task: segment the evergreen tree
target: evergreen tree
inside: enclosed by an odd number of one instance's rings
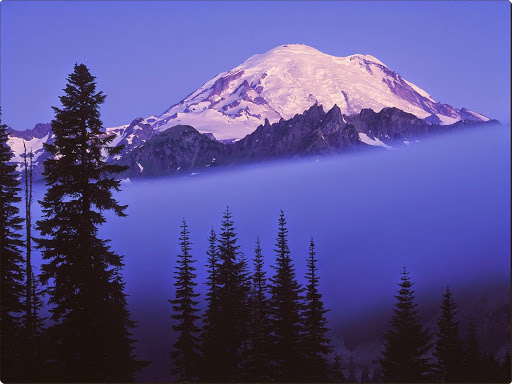
[[[8,139],[7,128],[0,120],[0,259],[1,271],[0,292],[1,296],[0,315],[1,345],[1,379],[7,382],[15,380],[20,373],[20,354],[22,315],[25,308],[23,303],[24,293],[24,281],[23,266],[24,260],[22,254],[23,241],[19,232],[22,228],[23,219],[19,217],[19,208],[15,205],[21,201],[19,183],[16,172],[16,166],[10,162],[13,155],[7,143]]]
[[[34,276],[34,268],[31,261],[32,247],[32,226],[31,211],[32,201],[33,171],[33,155],[32,150],[28,155],[24,142],[24,176],[25,186],[24,190],[25,194],[25,223],[26,237],[25,246],[26,250],[25,265],[25,275],[26,279],[25,288],[24,337],[23,356],[24,365],[23,380],[29,380],[42,379],[44,359],[45,360],[44,354],[47,349],[43,344],[42,332],[44,319],[40,318],[39,312],[43,304],[40,296],[41,290],[37,281]]]
[[[207,287],[206,300],[207,307],[203,316],[203,321],[201,335],[201,349],[202,353],[201,372],[201,379],[214,381],[219,380],[221,375],[219,371],[222,357],[218,352],[220,348],[219,329],[220,320],[219,301],[219,259],[217,245],[217,235],[212,227],[208,241],[207,262],[206,266],[207,270],[207,279],[206,283]]]
[[[459,335],[458,323],[455,319],[456,313],[456,305],[453,299],[450,289],[447,287],[442,299],[441,310],[441,316],[438,322],[439,331],[437,334],[437,342],[436,340],[434,355],[437,359],[436,370],[438,380],[444,382],[455,382],[463,380],[462,367],[462,357],[463,353],[462,342]]]
[[[429,380],[430,370],[430,364],[427,355],[431,347],[431,337],[427,329],[423,329],[420,317],[414,301],[414,292],[411,288],[413,284],[410,279],[404,267],[402,274],[399,292],[395,297],[397,300],[393,316],[391,322],[391,327],[385,334],[384,350],[379,358],[380,365],[382,369],[383,381],[400,382],[420,382]]]
[[[252,278],[252,286],[250,306],[251,314],[249,323],[250,335],[250,344],[251,348],[249,353],[248,364],[249,378],[253,381],[267,381],[271,377],[270,362],[270,346],[272,342],[269,336],[271,332],[269,317],[269,306],[267,281],[264,269],[264,263],[260,241],[257,239],[255,248],[254,263],[254,272]]]
[[[172,318],[178,322],[172,326],[173,330],[178,333],[178,338],[174,345],[174,349],[171,353],[173,368],[172,373],[176,374],[178,382],[190,382],[198,377],[197,365],[199,361],[199,327],[194,323],[201,318],[196,313],[200,310],[197,308],[198,302],[194,300],[200,295],[194,292],[194,287],[198,284],[194,281],[197,276],[193,265],[194,261],[190,253],[191,251],[188,227],[184,219],[183,221],[180,239],[181,253],[178,257],[178,265],[175,272],[175,299],[170,301],[172,305],[173,313]]]
[[[220,362],[219,369],[221,381],[232,381],[236,379],[239,373],[239,368],[242,339],[242,326],[240,312],[242,308],[244,300],[243,292],[244,292],[239,259],[239,248],[238,241],[231,213],[228,207],[224,213],[221,228],[220,238],[218,240],[219,262],[219,282],[218,291],[219,295],[218,299],[219,307],[218,338],[221,341],[218,352],[223,358]]]
[[[486,379],[482,377],[482,357],[480,351],[479,346],[476,335],[476,330],[472,318],[470,318],[468,329],[468,334],[467,339],[466,348],[464,352],[464,381],[471,382],[476,382]]]
[[[301,342],[302,321],[301,312],[303,308],[303,289],[296,279],[295,269],[290,254],[288,243],[286,223],[283,211],[280,213],[278,236],[276,240],[276,258],[275,273],[271,280],[271,315],[274,340],[274,360],[276,364],[276,380],[281,381],[296,381],[303,377],[303,346]]]
[[[307,261],[306,286],[306,290],[304,312],[304,329],[303,342],[305,357],[305,379],[316,381],[325,381],[328,376],[328,362],[327,357],[332,350],[331,341],[326,335],[329,330],[327,326],[327,321],[325,315],[327,311],[324,307],[322,296],[318,291],[319,279],[317,273],[318,269],[316,265],[317,261],[314,241],[311,237],[309,249],[309,257]]]
[[[25,301],[25,327],[29,338],[32,336],[34,319],[32,317],[32,297],[33,289],[32,276],[33,274],[31,260],[31,253],[32,249],[31,242],[32,239],[31,234],[32,221],[31,220],[32,190],[32,164],[33,154],[27,155],[26,147],[24,142],[24,167],[25,189],[25,218],[26,240],[25,244],[26,250],[26,266],[25,273],[26,279],[25,292],[26,296]],[[27,161],[27,157],[30,157],[30,162]]]
[[[37,225],[42,237],[36,241],[44,260],[41,277],[43,283],[53,283],[49,290],[52,319],[55,323],[49,331],[55,349],[53,370],[58,380],[75,381],[131,381],[141,365],[133,355],[134,348],[130,329],[135,325],[129,319],[120,271],[124,259],[109,248],[108,241],[98,238],[98,227],[105,222],[103,211],[111,210],[118,216],[123,217],[126,206],[122,206],[113,198],[113,191],[120,191],[120,181],[113,176],[124,171],[126,167],[106,163],[104,154],[117,155],[122,148],[108,146],[115,136],[106,136],[102,130],[99,108],[106,96],[101,92],[96,93],[95,79],[84,64],[76,64],[61,97],[62,109],[54,107],[55,118],[52,122],[52,129],[55,136],[54,143],[43,145],[50,155],[44,162],[44,175],[48,189],[41,203],[43,215]]]
[[[247,260],[242,252],[240,255],[240,260],[238,263],[238,270],[240,285],[241,302],[238,312],[238,316],[240,327],[240,351],[238,380],[245,381],[249,380],[249,361],[250,335],[250,322],[252,314],[251,301],[251,279]]]
[[[334,362],[332,368],[332,373],[331,377],[333,382],[346,382],[345,377],[343,373],[343,367],[341,361],[341,357],[339,353],[335,353],[334,358]]]
[[[42,300],[43,290],[37,276],[34,272],[34,265],[31,268],[31,291],[30,326],[30,334],[25,333],[25,342],[23,354],[24,366],[24,370],[23,381],[30,381],[45,380],[47,373],[45,367],[45,362],[48,358],[48,351],[50,348],[50,343],[47,337],[44,326],[44,322],[46,318],[41,317],[40,312],[44,305]]]

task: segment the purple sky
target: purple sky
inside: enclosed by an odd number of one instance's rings
[[[58,98],[75,62],[84,62],[98,79],[98,87],[109,96],[102,108],[102,119],[106,127],[130,123],[134,118],[160,114],[218,73],[232,69],[253,54],[262,53],[278,45],[289,43],[304,43],[331,55],[342,56],[356,53],[371,54],[432,95],[435,100],[447,103],[459,108],[464,106],[506,123],[510,122],[510,7],[509,1],[397,2],[272,2],[82,1],[7,1],[1,1],[1,93],[2,121],[16,129],[27,129],[39,122],[48,122],[54,117],[50,106],[60,106]]]

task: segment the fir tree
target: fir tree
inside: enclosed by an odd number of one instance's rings
[[[63,108],[53,107],[56,116],[52,123],[52,129],[55,136],[54,143],[43,145],[50,155],[44,162],[44,175],[48,189],[41,203],[43,214],[37,225],[42,237],[36,241],[44,260],[41,277],[43,283],[53,283],[49,290],[52,319],[55,323],[49,331],[54,347],[54,365],[52,369],[58,380],[75,381],[131,381],[141,365],[133,355],[134,346],[130,331],[134,324],[129,319],[120,271],[123,265],[123,258],[110,249],[109,241],[98,238],[98,227],[105,222],[104,211],[111,210],[118,216],[123,217],[126,206],[122,206],[113,198],[113,191],[120,191],[120,182],[113,175],[121,173],[126,167],[106,163],[104,154],[116,155],[122,148],[108,147],[115,136],[106,136],[102,130],[99,108],[106,96],[101,92],[96,93],[94,78],[84,64],[76,64],[64,90],[65,95],[60,97]]]
[[[21,201],[19,183],[16,172],[16,166],[10,162],[13,155],[7,143],[8,139],[7,128],[0,120],[0,255],[1,275],[0,289],[1,295],[0,318],[1,340],[1,378],[6,382],[14,381],[19,374],[21,367],[20,357],[21,323],[23,312],[25,308],[23,303],[24,293],[24,282],[23,265],[24,261],[21,249],[24,245],[19,232],[22,228],[23,219],[19,217],[19,208],[15,205]]]
[[[199,361],[199,339],[198,334],[200,330],[195,322],[201,318],[196,314],[199,310],[197,307],[198,303],[195,299],[200,295],[194,292],[194,287],[198,284],[194,281],[196,277],[194,262],[190,253],[191,251],[188,227],[184,219],[183,221],[180,239],[181,253],[178,257],[178,265],[175,272],[175,299],[170,301],[172,305],[173,312],[172,319],[176,320],[176,324],[173,325],[173,330],[178,333],[178,338],[174,345],[174,349],[171,353],[173,366],[172,373],[176,374],[178,382],[190,382],[198,377],[197,365]]]
[[[270,360],[271,345],[272,341],[270,337],[271,329],[269,318],[270,312],[266,274],[264,270],[264,263],[260,241],[257,239],[255,248],[254,263],[254,271],[252,279],[252,288],[250,306],[251,311],[250,326],[250,341],[251,349],[250,349],[248,366],[249,376],[252,381],[267,381],[271,377]]]
[[[26,266],[25,273],[26,279],[25,292],[26,296],[25,301],[25,326],[29,339],[32,335],[34,319],[32,317],[33,310],[32,305],[32,299],[33,287],[32,276],[33,274],[31,260],[31,253],[32,249],[31,242],[32,239],[31,232],[32,223],[31,218],[32,192],[32,164],[33,154],[27,155],[26,147],[24,142],[24,167],[25,189],[25,220],[26,240],[25,244],[26,250]],[[31,161],[26,161],[28,156]]]
[[[238,380],[245,381],[249,380],[249,364],[250,328],[250,322],[252,314],[251,301],[251,279],[247,260],[242,252],[240,254],[240,260],[238,263],[238,272],[240,284],[240,298],[241,300],[238,312],[238,317],[240,328],[240,351]]]
[[[318,291],[319,279],[317,273],[318,269],[316,265],[317,261],[314,241],[311,237],[309,249],[309,257],[307,261],[306,286],[306,290],[304,312],[304,329],[303,342],[305,357],[305,379],[316,381],[325,381],[328,376],[328,364],[327,357],[333,348],[330,346],[331,340],[325,335],[329,330],[327,326],[327,321],[325,315],[327,311],[324,307],[322,296]]]
[[[219,369],[221,364],[220,359],[223,357],[217,352],[220,348],[219,329],[220,318],[219,305],[219,259],[217,245],[217,235],[212,227],[208,241],[207,262],[206,266],[207,270],[207,278],[206,309],[204,314],[201,335],[201,349],[202,353],[201,372],[201,380],[219,380],[221,375]]]
[[[481,371],[482,361],[482,357],[480,351],[479,346],[476,335],[476,330],[474,326],[473,320],[471,317],[470,319],[468,327],[466,348],[464,352],[464,381],[471,382],[476,382],[480,381],[484,379]]]
[[[32,221],[31,216],[33,177],[33,155],[32,150],[28,155],[24,142],[24,176],[25,186],[24,190],[25,194],[25,223],[26,237],[25,246],[26,250],[25,265],[25,274],[26,278],[25,289],[24,337],[23,355],[24,365],[23,380],[42,380],[43,363],[45,359],[44,354],[47,349],[43,344],[43,337],[42,332],[44,319],[40,318],[39,312],[43,305],[41,297],[41,291],[38,282],[35,278],[31,259],[32,251]]]
[[[341,357],[339,353],[335,353],[334,358],[332,369],[331,381],[336,382],[345,382],[345,377],[343,372],[343,368],[341,360]]]
[[[303,347],[301,343],[302,320],[301,313],[303,307],[302,296],[303,289],[296,279],[295,269],[290,254],[288,243],[286,223],[283,211],[280,213],[278,236],[276,240],[276,258],[275,273],[271,280],[271,311],[272,327],[274,338],[274,360],[276,364],[276,379],[280,381],[295,381],[303,377]]]
[[[409,274],[404,268],[399,286],[398,295],[394,296],[397,300],[393,316],[391,322],[391,327],[385,334],[384,350],[379,358],[380,365],[382,369],[383,381],[400,382],[420,382],[429,380],[430,368],[430,364],[427,355],[431,347],[431,338],[427,329],[423,329],[420,317],[414,301],[414,292],[411,288],[413,284],[410,280]]]
[[[218,299],[219,307],[218,337],[221,341],[220,348],[217,352],[223,356],[219,366],[220,370],[220,375],[219,379],[223,381],[231,381],[236,379],[239,373],[239,368],[242,339],[242,326],[240,313],[244,301],[240,263],[239,262],[239,248],[238,241],[231,213],[227,207],[223,217],[220,236],[218,240],[219,262],[219,295]]]
[[[438,322],[439,331],[437,334],[437,342],[436,340],[434,355],[437,359],[436,370],[438,375],[437,379],[443,382],[455,382],[463,380],[462,373],[462,357],[463,353],[462,342],[459,335],[458,323],[455,319],[456,313],[456,305],[453,299],[450,289],[447,287],[442,299],[441,310],[441,316]]]
[[[24,370],[23,381],[36,381],[45,380],[47,373],[45,367],[45,362],[48,358],[48,352],[50,348],[50,343],[45,332],[44,323],[46,319],[40,315],[42,309],[44,304],[42,298],[44,290],[39,281],[38,277],[34,272],[34,266],[31,267],[31,290],[30,327],[30,334],[25,331],[25,342],[23,354],[24,364]]]

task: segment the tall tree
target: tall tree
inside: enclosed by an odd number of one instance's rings
[[[274,360],[277,364],[276,375],[277,381],[297,381],[303,376],[303,346],[301,342],[302,321],[301,312],[303,308],[302,286],[297,282],[295,270],[290,254],[288,243],[288,231],[286,225],[286,221],[283,211],[280,212],[279,227],[275,246],[276,258],[275,273],[271,280],[271,311],[272,327],[274,338]]]
[[[7,128],[0,120],[0,261],[1,265],[0,284],[1,299],[0,312],[1,346],[1,378],[6,382],[12,381],[19,374],[20,362],[20,344],[22,315],[24,310],[24,282],[23,265],[24,261],[21,249],[23,243],[20,232],[22,228],[23,219],[19,217],[19,208],[15,205],[21,201],[19,183],[15,165],[10,163],[13,155],[7,143],[8,139]]]
[[[190,382],[194,380],[199,376],[198,372],[199,354],[199,339],[198,335],[200,330],[196,323],[201,318],[196,314],[199,310],[197,306],[199,302],[195,300],[200,294],[194,292],[194,288],[198,284],[194,281],[197,276],[193,264],[195,262],[192,258],[188,227],[185,220],[182,221],[180,241],[181,252],[179,256],[175,273],[175,298],[171,301],[173,312],[172,318],[176,321],[172,328],[179,335],[171,353],[173,366],[172,373],[176,374],[178,382]]]
[[[339,353],[335,353],[334,357],[334,361],[332,367],[331,381],[334,382],[346,382],[345,377],[343,372],[343,368],[341,360],[341,357]]]
[[[43,145],[50,155],[44,162],[44,176],[48,187],[42,202],[42,219],[36,223],[42,238],[37,240],[37,245],[42,251],[43,261],[41,279],[43,283],[53,283],[49,288],[52,319],[55,323],[50,330],[55,352],[53,369],[57,379],[71,381],[131,381],[140,365],[133,353],[134,348],[130,330],[134,325],[129,319],[120,271],[123,265],[123,257],[111,250],[107,240],[98,238],[98,227],[106,221],[103,211],[113,211],[117,216],[124,217],[125,206],[119,205],[112,193],[120,190],[120,181],[114,177],[126,167],[106,163],[104,154],[115,155],[123,148],[109,146],[115,136],[106,136],[102,130],[99,109],[106,96],[101,92],[96,92],[95,79],[84,64],[76,64],[73,72],[68,77],[64,95],[60,97],[62,108],[53,107],[56,116],[52,123],[52,129],[55,136],[54,143]]]
[[[305,359],[305,378],[314,381],[325,381],[329,375],[328,355],[332,352],[331,339],[326,335],[329,330],[325,314],[329,311],[324,308],[322,297],[318,289],[319,281],[316,255],[315,244],[313,238],[311,238],[309,248],[309,256],[307,262],[306,283],[306,290],[304,312],[304,327],[303,340]]]
[[[254,269],[252,280],[252,287],[250,305],[251,315],[249,323],[250,335],[250,344],[251,348],[249,353],[248,366],[249,378],[253,381],[267,381],[271,376],[270,356],[272,339],[270,337],[271,331],[271,327],[269,319],[270,311],[266,273],[264,270],[264,261],[259,237],[256,242],[253,265]]]
[[[439,328],[436,341],[434,355],[437,359],[436,370],[438,380],[444,382],[455,382],[463,380],[463,372],[462,361],[463,353],[462,342],[459,333],[458,322],[455,318],[456,314],[456,305],[453,299],[451,290],[447,287],[443,296],[441,306],[441,316],[437,324]]]
[[[464,352],[464,381],[471,382],[476,382],[484,380],[482,373],[482,354],[481,354],[476,334],[476,330],[472,318],[470,318],[468,326],[466,348]]]
[[[247,259],[243,253],[240,253],[240,260],[238,263],[238,272],[240,284],[240,306],[237,313],[240,327],[240,350],[238,379],[246,381],[250,379],[249,374],[249,364],[250,334],[250,322],[252,314],[251,301],[251,278]]]
[[[219,337],[220,314],[219,307],[219,259],[217,245],[217,237],[213,227],[208,238],[207,262],[206,266],[207,276],[206,283],[207,287],[206,300],[206,309],[203,316],[201,336],[201,346],[202,358],[200,375],[202,380],[219,380],[221,375],[219,371],[222,357],[218,352],[222,341]]]
[[[225,381],[230,381],[235,380],[239,372],[239,368],[242,337],[242,328],[241,319],[239,315],[243,301],[243,292],[239,254],[240,254],[237,236],[232,215],[228,207],[224,213],[221,228],[220,236],[218,240],[219,262],[220,260],[218,274],[219,280],[218,293],[219,313],[218,334],[219,340],[223,340],[218,351],[223,357],[220,363],[220,380]]]
[[[32,173],[33,163],[32,165],[33,155],[32,150],[28,156],[28,153],[24,142],[24,168],[25,190],[25,220],[26,240],[25,244],[26,250],[26,267],[25,271],[26,281],[25,291],[26,295],[25,302],[26,309],[25,310],[25,323],[26,331],[30,338],[32,334],[34,320],[32,317],[33,310],[32,299],[33,288],[32,276],[33,274],[31,260],[31,253],[32,249],[31,242],[32,238],[31,233],[32,225],[31,216],[32,194]],[[29,162],[27,159],[29,157]]]
[[[431,347],[431,337],[428,330],[423,328],[420,317],[416,308],[417,304],[414,301],[414,290],[411,289],[413,284],[410,280],[409,274],[404,267],[399,288],[398,295],[395,295],[396,303],[393,316],[391,322],[391,327],[385,334],[384,350],[379,358],[379,362],[382,369],[383,381],[400,382],[417,382],[428,381],[431,370],[429,359],[427,355]]]
[[[32,249],[32,226],[31,211],[33,191],[33,152],[28,153],[24,142],[24,168],[25,222],[25,230],[26,236],[25,247],[26,251],[25,264],[25,275],[26,279],[25,288],[24,337],[23,355],[24,365],[23,380],[29,380],[42,379],[45,349],[47,349],[43,344],[42,332],[44,319],[39,316],[39,312],[43,304],[40,296],[41,290],[37,281],[34,276],[34,268],[31,261]]]

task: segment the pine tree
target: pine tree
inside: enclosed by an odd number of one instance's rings
[[[271,332],[271,326],[269,320],[270,310],[268,297],[268,289],[266,275],[264,268],[264,263],[260,241],[257,239],[255,248],[254,263],[254,271],[252,279],[252,288],[250,306],[251,314],[250,323],[250,344],[251,348],[249,353],[248,364],[249,378],[253,381],[268,381],[271,376],[270,357],[272,339],[269,336]]]
[[[325,381],[328,376],[328,362],[327,358],[332,350],[331,341],[326,335],[329,330],[325,314],[329,311],[324,308],[322,297],[318,290],[319,280],[317,273],[318,269],[316,265],[317,261],[314,241],[311,237],[309,249],[309,257],[307,261],[306,286],[306,290],[304,312],[304,327],[303,342],[305,357],[305,379],[316,381]]]
[[[418,382],[427,381],[430,373],[430,364],[427,355],[431,347],[431,337],[427,329],[423,329],[414,298],[414,292],[411,288],[413,284],[410,279],[404,267],[402,274],[399,292],[395,297],[397,300],[393,316],[391,322],[391,327],[385,334],[384,350],[379,358],[380,365],[382,370],[383,381],[400,382]]]
[[[343,371],[343,367],[341,361],[341,357],[339,353],[335,353],[334,358],[334,362],[332,368],[332,370],[331,381],[336,382],[346,382],[345,377]]]
[[[178,265],[175,272],[175,299],[171,300],[173,312],[172,319],[176,320],[176,324],[173,325],[173,330],[178,333],[178,338],[174,345],[174,349],[171,353],[173,366],[172,373],[176,374],[178,382],[190,382],[198,377],[199,349],[199,328],[195,323],[201,318],[196,314],[199,310],[197,307],[198,303],[195,299],[200,295],[194,292],[194,288],[198,284],[194,281],[197,276],[193,265],[194,261],[190,253],[191,251],[188,227],[185,220],[182,221],[180,241],[181,252],[178,256]]]
[[[43,289],[39,281],[38,276],[34,273],[35,267],[31,266],[31,294],[30,323],[30,335],[25,331],[25,342],[23,354],[24,366],[24,370],[23,381],[44,381],[47,375],[45,367],[45,362],[48,358],[48,351],[50,348],[50,343],[45,332],[44,323],[46,319],[40,315],[42,309],[44,305],[42,297],[43,293]]]
[[[476,335],[476,330],[474,326],[473,320],[471,317],[470,319],[468,327],[466,348],[464,352],[464,381],[471,382],[476,382],[481,381],[486,379],[482,377],[482,357]]]
[[[13,155],[7,143],[8,139],[7,128],[0,120],[0,255],[1,275],[0,289],[1,295],[0,318],[1,340],[1,379],[7,382],[13,381],[20,373],[21,366],[20,357],[20,346],[22,322],[22,315],[25,308],[23,303],[24,293],[24,281],[23,266],[24,260],[21,249],[24,245],[19,232],[22,228],[23,219],[19,217],[19,208],[15,205],[21,201],[19,183],[16,172],[16,166],[10,162]]]
[[[463,380],[462,365],[462,357],[463,353],[462,342],[459,335],[458,323],[455,319],[456,313],[456,305],[453,299],[450,289],[447,287],[442,299],[441,309],[442,313],[438,323],[439,330],[435,347],[434,355],[437,359],[436,369],[437,373],[437,379],[443,382],[455,382]]]
[[[219,312],[218,337],[221,341],[220,348],[217,352],[224,357],[220,362],[220,380],[225,381],[231,381],[236,379],[239,373],[239,368],[242,338],[242,326],[240,312],[244,301],[241,272],[241,267],[239,261],[239,248],[238,241],[231,213],[228,207],[224,213],[221,228],[220,238],[218,240],[219,262]]]
[[[218,352],[220,348],[219,327],[220,322],[219,301],[219,259],[217,245],[217,235],[212,227],[208,241],[207,262],[206,266],[207,270],[207,278],[206,309],[203,318],[201,336],[201,349],[202,353],[201,372],[201,380],[210,380],[214,381],[219,380],[221,375],[219,371],[222,357]]]
[[[131,381],[141,365],[133,355],[134,348],[130,330],[135,325],[129,319],[120,270],[123,265],[123,257],[110,250],[109,241],[98,238],[98,227],[105,222],[104,211],[113,211],[117,216],[124,217],[126,206],[122,206],[113,198],[113,191],[120,191],[120,181],[113,176],[124,171],[125,167],[106,163],[105,154],[114,155],[119,153],[121,147],[108,147],[115,136],[106,136],[102,130],[99,109],[106,96],[101,92],[96,93],[95,79],[84,64],[76,64],[61,97],[62,109],[54,107],[55,118],[52,122],[52,129],[55,136],[54,143],[43,145],[50,155],[44,162],[44,175],[48,189],[41,203],[43,214],[37,225],[42,237],[36,241],[44,260],[41,277],[43,283],[53,283],[49,288],[52,319],[54,323],[49,331],[54,347],[54,365],[52,369],[58,380],[75,381]]]
[[[31,253],[32,249],[31,242],[32,239],[31,232],[32,223],[31,218],[32,192],[32,164],[33,154],[27,155],[26,147],[24,142],[24,167],[25,189],[25,218],[26,240],[25,244],[26,250],[26,268],[25,273],[26,279],[25,294],[26,292],[25,305],[25,326],[28,337],[31,338],[33,330],[34,319],[32,317],[32,297],[33,287],[32,276],[33,274],[31,260]],[[30,157],[30,162],[27,161],[27,157]]]
[[[23,359],[24,363],[23,380],[41,380],[45,357],[43,356],[47,348],[43,344],[42,332],[44,319],[40,318],[39,311],[43,305],[41,297],[41,290],[37,281],[34,275],[34,268],[31,261],[32,247],[32,221],[31,216],[33,177],[33,155],[32,150],[28,155],[24,142],[24,176],[25,186],[24,190],[25,194],[25,225],[26,237],[25,246],[26,250],[25,265],[25,296],[24,331]]]
[[[238,380],[243,381],[247,381],[249,378],[249,362],[250,336],[250,322],[252,314],[251,301],[251,279],[247,260],[244,254],[240,252],[240,260],[238,263],[238,272],[240,284],[240,297],[241,301],[237,316],[240,324],[240,350]]]
[[[274,338],[274,360],[277,364],[276,375],[277,381],[297,381],[303,376],[303,347],[301,343],[302,320],[301,313],[303,306],[303,289],[296,279],[295,269],[290,254],[288,243],[286,223],[283,211],[280,212],[278,236],[276,240],[276,258],[275,273],[271,280],[271,311],[272,327]]]

